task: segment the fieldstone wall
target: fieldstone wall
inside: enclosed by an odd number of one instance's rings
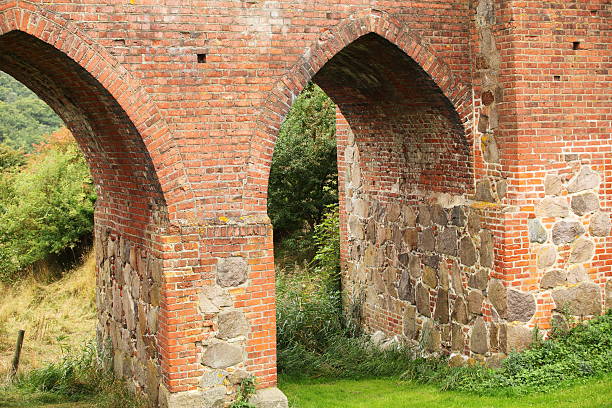
[[[603,177],[589,165],[581,165],[572,173],[564,175],[550,174],[546,177],[546,196],[535,205],[533,218],[529,219],[529,250],[532,254],[535,286],[525,286],[521,280],[510,280],[496,269],[494,219],[487,203],[444,194],[425,195],[415,203],[413,196],[386,202],[370,198],[364,190],[352,188],[352,181],[348,177],[346,205],[347,212],[345,232],[347,247],[343,280],[348,302],[362,303],[364,327],[381,343],[392,337],[423,347],[429,352],[440,352],[453,355],[453,363],[460,364],[468,357],[496,364],[506,352],[524,349],[532,340],[534,327],[546,331],[553,323],[562,324],[567,313],[584,318],[596,317],[612,304],[612,281],[602,268],[607,240],[612,226],[609,213],[600,207],[598,188]]]
[[[506,289],[498,280],[490,280],[494,258],[494,238],[483,222],[483,211],[459,196],[446,201],[432,198],[416,206],[399,202],[385,203],[357,198],[348,201],[349,215],[348,228],[349,254],[343,282],[350,301],[363,301],[364,325],[370,331],[381,331],[389,335],[398,335],[414,344],[421,344],[430,352],[452,352],[464,355],[478,354],[483,356],[505,349],[505,345],[500,345],[498,324],[505,316],[506,310],[499,302],[497,293]],[[503,317],[491,306],[497,302]],[[531,314],[536,310],[533,302]]]
[[[589,164],[583,164],[576,162],[568,171],[547,173],[544,182],[545,197],[535,204],[533,218],[529,218],[529,249],[535,260],[537,271],[534,275],[538,287],[533,291],[540,305],[542,319],[537,319],[533,323],[545,328],[550,327],[551,310],[553,319],[564,319],[560,312],[584,318],[601,314],[610,304],[610,295],[611,279],[605,267],[605,254],[609,239],[612,225],[609,211],[602,204],[608,197],[601,198],[601,190],[603,186],[603,175]]]
[[[147,396],[152,402],[156,403],[161,376],[158,346],[158,319],[161,301],[162,263],[147,247],[134,241],[107,228],[97,228],[95,232],[95,241],[97,276],[96,301],[98,312],[97,336],[99,348],[108,354],[116,375],[127,380],[131,388]]]

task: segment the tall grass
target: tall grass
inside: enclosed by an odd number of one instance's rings
[[[87,401],[94,406],[102,408],[140,408],[145,406],[144,402],[130,392],[125,383],[115,378],[111,371],[108,356],[101,352],[90,341],[81,350],[73,351],[68,350],[61,360],[20,375],[12,382],[0,388],[0,406],[27,406],[44,403],[55,403],[81,401]]]
[[[62,279],[51,283],[41,282],[36,276],[31,276],[11,286],[0,283],[0,291],[3,295],[0,299],[0,377],[8,371],[17,332],[22,328],[26,332],[20,368],[27,370],[41,367],[47,363],[61,358],[66,348],[77,349],[95,334],[96,317],[95,294],[96,279],[95,272],[95,255],[92,251],[85,256],[81,265],[66,273]]]

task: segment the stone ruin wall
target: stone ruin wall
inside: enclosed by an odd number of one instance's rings
[[[588,164],[576,162],[564,172],[551,172],[546,175],[544,181],[544,189],[545,197],[535,203],[533,217],[528,220],[529,236],[529,248],[535,269],[531,277],[535,282],[536,287],[533,291],[541,310],[540,316],[545,318],[534,321],[547,329],[551,317],[560,324],[566,324],[564,315],[569,314],[580,317],[592,317],[600,314],[612,306],[612,275],[607,261],[609,257],[606,253],[610,243],[611,224],[609,211],[605,205],[608,198],[604,193],[605,186],[603,170]]]
[[[107,353],[113,366],[113,370],[119,378],[130,379],[127,384],[135,391],[143,392],[152,401],[156,401],[161,380],[158,346],[158,320],[161,301],[162,263],[160,259],[154,256],[151,250],[141,243],[137,243],[127,237],[108,228],[98,227],[94,230],[97,274],[96,303],[98,314],[97,339],[100,349]]]
[[[369,333],[383,332],[388,342],[393,336],[424,348],[428,352],[451,354],[456,364],[470,358],[496,364],[508,352],[525,348],[532,340],[535,326],[545,334],[555,324],[564,326],[567,312],[581,319],[596,316],[612,305],[612,281],[606,261],[611,229],[610,215],[604,205],[604,175],[592,166],[576,164],[565,172],[545,176],[545,197],[534,204],[528,223],[529,241],[525,248],[531,255],[532,272],[518,280],[506,275],[495,254],[501,239],[496,232],[502,212],[492,193],[483,192],[486,183],[478,182],[475,193],[460,195],[416,189],[406,184],[403,191],[380,191],[368,186],[367,146],[351,136],[341,140],[341,188],[344,207],[342,238],[347,253],[343,257],[343,289],[349,306],[356,303],[361,305],[363,324]],[[403,163],[414,171],[414,164],[407,161]]]

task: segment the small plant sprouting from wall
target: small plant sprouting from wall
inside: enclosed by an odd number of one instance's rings
[[[253,376],[246,378],[242,380],[238,388],[236,396],[236,400],[230,405],[230,408],[256,408],[255,404],[249,401],[255,393],[256,389],[256,378]]]

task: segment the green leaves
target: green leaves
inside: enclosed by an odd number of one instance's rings
[[[7,74],[0,72],[0,142],[15,148],[30,152],[34,144],[39,143],[45,134],[49,134],[59,129],[62,125],[61,119],[54,113],[52,109],[24,86]]]
[[[270,174],[268,194],[268,213],[274,226],[276,239],[281,239],[297,231],[313,231],[315,225],[320,221],[326,206],[338,202],[335,127],[335,105],[318,86],[310,83],[295,101],[288,116],[282,126],[277,140]]]
[[[0,174],[0,279],[7,281],[16,278],[18,273],[33,263],[43,259],[50,254],[57,254],[65,249],[74,247],[84,236],[91,234],[93,227],[94,202],[96,197],[87,164],[73,139],[49,144],[45,149],[30,157],[28,164],[19,171],[11,174],[5,172]]]

